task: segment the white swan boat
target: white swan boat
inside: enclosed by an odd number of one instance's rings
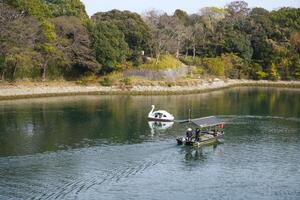
[[[167,122],[174,121],[174,116],[166,111],[164,110],[162,110],[154,111],[155,107],[156,106],[152,105],[152,108],[148,115],[148,119],[151,121],[165,121]]]

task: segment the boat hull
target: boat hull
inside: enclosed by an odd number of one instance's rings
[[[168,122],[172,122],[175,120],[173,119],[168,119],[154,118],[148,117],[148,120],[151,121],[155,121]]]
[[[217,138],[211,138],[213,139],[209,139],[205,141],[195,142],[192,143],[192,146],[199,147],[203,146],[212,145],[218,143],[218,142]]]
[[[190,141],[186,140],[186,138],[185,137],[177,138],[176,140],[178,145],[182,145],[198,147],[209,145],[212,145],[218,143],[219,141],[218,139],[222,138],[224,134],[225,133],[219,133],[219,134],[215,136],[211,135],[205,135],[200,137],[201,139],[200,141],[196,141],[193,139]]]

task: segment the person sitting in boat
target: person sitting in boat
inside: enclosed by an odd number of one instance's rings
[[[186,133],[187,141],[191,141],[193,134],[192,129],[190,128],[188,128]]]
[[[217,136],[217,129],[216,128],[214,129],[213,130],[211,134],[212,135],[215,137]]]
[[[199,142],[201,138],[200,137],[200,132],[201,132],[199,128],[197,128],[195,132],[195,141]]]

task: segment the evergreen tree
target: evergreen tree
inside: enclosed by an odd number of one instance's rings
[[[97,61],[102,65],[102,70],[100,71],[104,74],[112,71],[117,69],[117,65],[125,61],[126,57],[128,53],[128,46],[125,41],[125,37],[123,33],[114,25],[106,22],[100,22],[95,25],[92,29],[93,39],[93,48],[94,48]]]

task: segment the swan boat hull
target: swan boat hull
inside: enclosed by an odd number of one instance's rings
[[[158,118],[148,117],[148,120],[151,121],[155,121],[168,122],[172,122],[175,120],[173,119],[168,119]]]

